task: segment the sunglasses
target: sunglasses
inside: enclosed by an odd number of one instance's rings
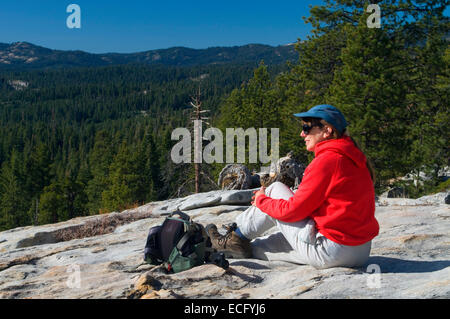
[[[311,125],[303,124],[302,128],[302,132],[303,131],[305,135],[308,135],[313,127],[319,127],[319,128],[323,127],[323,124],[318,123],[320,124],[315,124]]]

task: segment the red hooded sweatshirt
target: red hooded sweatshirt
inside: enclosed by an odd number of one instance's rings
[[[373,184],[366,163],[366,157],[354,144],[347,135],[341,138],[323,141],[317,144],[314,150],[315,158],[306,169],[301,183],[294,195],[289,200],[279,199],[273,199],[264,195],[259,196],[256,201],[256,206],[262,211],[278,220],[286,222],[295,222],[309,217],[314,220],[318,231],[327,238],[339,244],[354,246],[363,244],[377,236],[379,231],[379,226],[375,216],[375,196]]]

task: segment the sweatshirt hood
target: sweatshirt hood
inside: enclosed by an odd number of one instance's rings
[[[347,136],[343,136],[342,138],[336,139],[332,139],[323,141],[317,144],[314,150],[316,158],[320,154],[326,151],[332,151],[343,155],[347,157],[354,162],[356,166],[361,167],[366,166],[366,158],[364,154],[356,147],[351,138]]]

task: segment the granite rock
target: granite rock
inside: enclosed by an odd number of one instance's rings
[[[342,267],[320,270],[307,265],[252,259],[229,259],[230,267],[226,270],[211,264],[207,264],[176,274],[168,274],[159,266],[148,265],[143,262],[143,253],[148,229],[162,222],[171,209],[180,207],[196,221],[203,224],[214,223],[219,225],[231,222],[247,207],[251,190],[241,191],[219,191],[193,195],[179,199],[151,203],[125,212],[78,218],[58,224],[18,228],[0,233],[0,298],[132,298],[155,299],[186,298],[200,299],[215,298],[421,298],[450,298],[450,209],[443,201],[445,193],[426,199],[400,202],[400,199],[386,199],[376,207],[376,217],[380,224],[380,234],[373,240],[371,256],[366,265],[360,268],[348,268]]]

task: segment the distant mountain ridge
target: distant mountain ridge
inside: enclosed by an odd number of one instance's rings
[[[78,50],[74,51],[54,50],[26,42],[17,42],[9,44],[0,42],[0,69],[26,69],[49,68],[86,67],[141,63],[149,65],[157,65],[186,66],[233,63],[257,63],[262,60],[267,64],[276,64],[283,63],[289,60],[294,61],[298,58],[298,54],[293,44],[274,46],[258,44],[250,44],[241,46],[225,47],[212,47],[205,49],[194,49],[183,47],[174,47],[166,49],[160,49],[134,53],[111,53],[95,54]]]

